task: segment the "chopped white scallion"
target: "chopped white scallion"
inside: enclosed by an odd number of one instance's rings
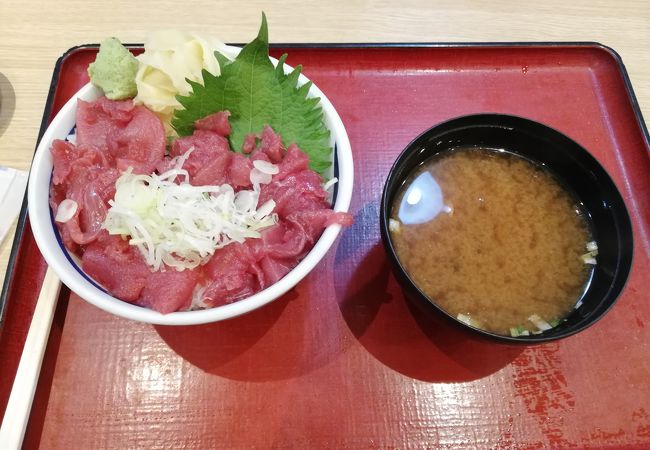
[[[235,207],[242,211],[249,211],[256,207],[257,199],[257,194],[253,191],[240,191],[234,198]]]
[[[254,160],[253,163],[254,168],[258,169],[260,172],[271,175],[279,174],[279,168],[278,166],[267,161],[261,160]]]
[[[194,289],[192,295],[192,300],[190,310],[197,310],[204,309],[208,307],[204,300],[204,295],[207,289],[206,285],[197,284]]]
[[[250,179],[253,185],[268,184],[272,181],[272,175],[268,173],[263,172],[255,166],[250,173]]]
[[[323,189],[326,191],[328,190],[338,182],[338,178],[334,177],[333,178],[329,180],[323,185]]]
[[[543,331],[550,330],[552,327],[549,323],[544,320],[539,316],[537,314],[533,314],[527,319],[531,322],[540,330]]]
[[[510,328],[510,334],[512,337],[529,336],[530,332],[526,329],[522,327],[519,327],[515,328]]]
[[[69,199],[65,199],[57,206],[57,212],[55,217],[55,221],[61,223],[65,223],[72,219],[76,213],[78,209],[78,205],[76,201]]]
[[[389,218],[389,230],[396,233],[400,231],[401,225],[400,221],[396,220],[391,218],[390,220]]]
[[[597,261],[595,257],[598,255],[598,249],[597,245],[595,241],[591,241],[586,244],[586,248],[588,252],[582,255],[581,254],[581,258],[585,264],[597,265]]]
[[[250,171],[254,189],[235,192],[232,186],[194,186],[189,183],[189,175],[182,167],[192,149],[183,155],[172,160],[174,167],[162,174],[136,175],[129,170],[121,175],[117,181],[115,198],[109,202],[110,207],[103,226],[112,235],[130,235],[130,244],[137,247],[152,270],[159,270],[165,264],[178,270],[191,269],[203,264],[219,249],[233,242],[243,242],[248,238],[260,238],[260,230],[277,223],[277,215],[272,213],[276,204],[271,199],[258,208],[260,191],[258,185],[266,180],[270,181],[271,175],[254,168]],[[264,171],[275,170],[268,165],[261,165]]]
[[[584,263],[587,264],[595,265],[597,264],[597,260],[590,254],[592,253],[587,253],[589,254],[582,255],[582,257],[581,257]]]
[[[460,313],[457,315],[457,319],[462,322],[468,325],[472,326],[472,321],[470,316]]]
[[[260,221],[265,217],[272,213],[272,212],[275,208],[276,204],[274,200],[270,199],[263,204],[263,205],[258,208],[256,214],[255,212],[254,218],[255,220]]]

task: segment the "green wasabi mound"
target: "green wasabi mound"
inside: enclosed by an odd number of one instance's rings
[[[101,43],[99,51],[94,62],[89,65],[88,72],[92,83],[103,91],[106,97],[112,100],[119,100],[134,97],[137,93],[137,89],[135,81],[136,74],[138,70],[138,62],[128,49],[124,47],[118,39],[114,38],[108,38]]]

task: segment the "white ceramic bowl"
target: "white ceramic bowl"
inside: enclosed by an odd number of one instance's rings
[[[125,318],[148,323],[170,325],[188,325],[214,322],[234,317],[254,310],[280,297],[292,288],[307,275],[324,256],[335,240],[341,228],[338,224],[327,227],[312,249],[297,266],[278,282],[252,296],[230,304],[209,309],[162,314],[115,298],[95,286],[73,261],[55,233],[55,227],[48,202],[50,182],[53,164],[50,149],[53,140],[66,138],[74,125],[78,99],[92,101],[102,94],[89,83],[78,91],[63,107],[51,123],[37,147],[31,170],[28,191],[29,218],[36,242],[47,263],[57,274],[65,285],[88,302],[108,312]],[[338,177],[334,207],[335,211],[347,212],[350,204],[353,186],[353,159],[349,140],[342,122],[331,101],[313,84],[309,92],[309,97],[319,97],[324,113],[324,121],[331,134],[331,143],[335,150],[332,155],[332,173]],[[309,81],[305,76],[300,75],[299,86]],[[293,69],[286,65],[285,73]],[[233,48],[233,55],[240,50]]]

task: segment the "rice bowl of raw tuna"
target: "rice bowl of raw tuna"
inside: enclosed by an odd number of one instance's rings
[[[148,323],[172,325],[189,325],[219,321],[250,312],[282,296],[307,275],[325,255],[345,223],[351,199],[353,182],[353,162],[349,140],[341,119],[329,100],[314,84],[310,86],[307,98],[319,97],[323,113],[323,123],[330,133],[331,157],[332,166],[323,174],[323,180],[337,178],[336,184],[328,183],[327,205],[331,204],[331,211],[319,219],[318,230],[308,231],[306,237],[292,237],[285,227],[280,231],[262,231],[262,237],[246,248],[237,242],[218,249],[214,254],[227,253],[219,262],[205,264],[208,282],[203,287],[213,294],[205,296],[211,301],[199,308],[183,299],[183,305],[169,305],[177,294],[187,297],[189,288],[196,299],[196,280],[176,270],[143,272],[143,263],[134,270],[126,260],[122,269],[119,258],[134,249],[114,236],[107,246],[125,247],[116,258],[94,250],[99,230],[83,230],[77,225],[63,228],[58,218],[65,192],[57,199],[56,183],[69,176],[67,171],[55,168],[54,160],[62,155],[75,163],[86,156],[74,144],[64,141],[76,127],[78,138],[86,142],[93,141],[88,132],[99,114],[120,115],[122,106],[106,101],[100,89],[89,83],[71,98],[52,121],[38,145],[32,165],[28,190],[29,218],[36,242],[44,258],[65,285],[86,301],[117,316]],[[146,173],[156,167],[160,174],[166,169],[190,171],[196,180],[206,176],[205,168],[213,163],[209,158],[201,156],[201,148],[206,139],[223,140],[220,121],[228,114],[223,114],[197,124],[196,134],[179,139],[171,154],[145,163],[139,173]],[[232,183],[241,183],[234,189],[246,189],[247,180],[238,182],[233,160],[251,159],[243,176],[253,178],[254,168],[272,167],[259,198],[262,203],[265,188],[270,201],[273,195],[295,197],[295,193],[275,189],[274,194],[268,194],[272,184],[276,187],[282,184],[281,178],[302,164],[300,152],[291,146],[282,147],[283,155],[274,157],[270,145],[264,149],[261,142],[250,158],[240,155],[228,157],[229,165],[224,176]],[[246,258],[255,253],[255,274],[246,273],[233,275],[248,280],[232,295],[221,279],[225,261],[236,266],[239,258]],[[148,119],[131,108],[126,107],[131,128],[121,134],[142,141]],[[111,170],[124,174],[142,162],[113,158]],[[306,240],[295,253],[297,264],[285,265],[288,241]],[[144,274],[140,278],[150,280],[134,287],[130,285],[130,276],[139,270]],[[83,264],[73,250],[81,242],[86,243]],[[269,128],[258,141],[271,142],[277,138]],[[170,297],[169,302],[151,306],[152,298]],[[99,194],[84,192],[85,201],[94,202]],[[300,74],[297,85],[302,86],[310,80]],[[262,243],[276,244],[273,251],[263,249]],[[277,208],[282,223],[282,204],[276,199]],[[138,291],[138,300],[130,301],[134,291]],[[173,154],[175,148],[191,151]],[[221,181],[208,177],[213,185]],[[105,205],[100,208],[101,214],[106,215]],[[285,74],[293,69],[285,65]],[[116,195],[113,184],[110,197]],[[102,276],[107,270],[112,276]],[[301,229],[311,227],[302,223]],[[240,49],[232,49],[234,55]]]

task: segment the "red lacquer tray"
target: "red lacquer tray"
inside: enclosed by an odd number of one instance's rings
[[[273,55],[289,51],[289,64],[304,64],[304,71],[330,98],[347,126],[355,158],[354,226],[346,230],[321,264],[289,294],[254,313],[222,323],[179,328],[145,325],[111,316],[65,291],[60,300],[26,436],[25,448],[65,449],[114,448],[489,448],[650,448],[650,305],[646,279],[650,276],[650,165],[647,133],[622,63],[614,51],[597,44],[582,44],[359,46],[276,46]],[[481,112],[509,113],[535,119],[562,131],[591,151],[613,177],[629,208],[635,232],[634,263],[627,287],[614,308],[595,326],[564,341],[531,347],[511,346],[480,340],[410,307],[391,273],[379,237],[378,206],[385,176],[397,155],[413,137],[433,124],[460,115]],[[0,409],[4,409],[45,267],[27,224],[22,223],[5,289],[6,313],[0,343]],[[43,123],[47,122],[76,90],[87,82],[86,65],[95,58],[95,47],[80,47],[69,52],[58,62]]]

